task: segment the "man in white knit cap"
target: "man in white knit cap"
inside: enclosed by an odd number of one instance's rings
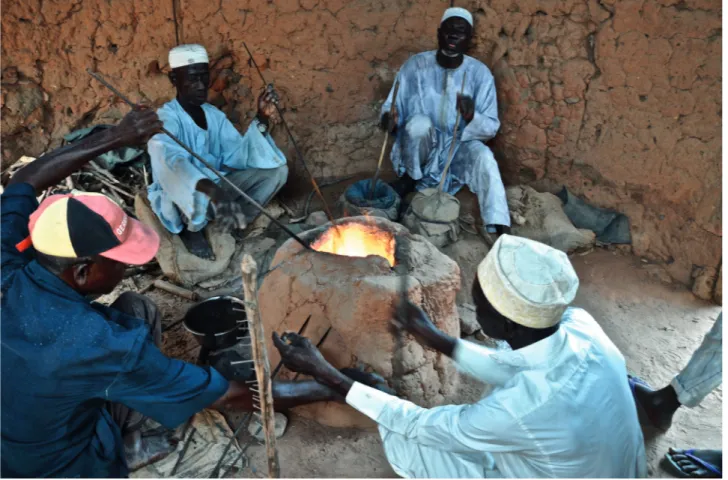
[[[169,52],[170,80],[177,90],[176,98],[167,103],[157,112],[165,128],[183,141],[237,186],[260,204],[265,205],[286,182],[288,173],[286,158],[268,133],[269,120],[275,112],[276,93],[269,88],[258,97],[258,114],[243,136],[238,132],[222,111],[206,102],[210,80],[209,61],[205,48],[200,45],[190,44],[177,46]],[[214,259],[214,255],[203,231],[209,220],[213,220],[225,230],[242,229],[260,213],[226,184],[221,185],[218,177],[163,133],[152,138],[147,147],[151,158],[154,183],[149,187],[148,196],[153,210],[167,230],[179,235],[190,253],[205,259]]]
[[[394,87],[382,107],[381,126],[396,137],[391,155],[394,170],[400,178],[393,186],[403,198],[414,189],[420,190],[438,187],[444,171],[452,143],[456,145],[443,188],[453,196],[465,185],[477,196],[483,223],[483,234],[491,245],[497,236],[510,231],[510,219],[505,190],[493,152],[484,144],[495,136],[500,126],[494,78],[487,66],[478,60],[466,55],[473,33],[473,16],[465,8],[453,7],[445,11],[438,29],[438,49],[417,54],[409,58],[400,69],[396,78],[399,88],[395,104],[394,114],[390,116]]]
[[[449,337],[435,327],[424,311],[410,303],[397,309],[398,324],[424,345],[452,358],[460,370],[489,385],[488,394],[474,404],[422,408],[410,402],[347,379],[330,366],[308,340],[293,333],[273,338],[288,369],[308,374],[345,396],[347,403],[378,423],[386,455],[396,473],[407,478],[450,477],[468,478],[497,477],[641,477],[647,474],[643,437],[628,384],[624,358],[587,311],[570,306],[580,283],[566,255],[542,243],[502,234],[479,267],[473,293],[479,322],[487,336],[506,342],[510,348],[494,349],[464,340]]]

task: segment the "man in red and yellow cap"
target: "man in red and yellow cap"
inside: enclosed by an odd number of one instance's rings
[[[167,453],[171,447],[160,439],[155,445],[145,438],[142,446],[139,428],[146,415],[172,429],[202,409],[228,407],[251,411],[252,393],[243,383],[225,380],[214,368],[202,367],[166,357],[158,348],[161,337],[161,315],[152,301],[141,295],[126,291],[110,307],[93,302],[88,297],[111,292],[121,282],[127,264],[143,264],[154,258],[160,241],[154,231],[127,215],[117,204],[103,195],[87,193],[53,195],[39,205],[35,197],[105,151],[123,146],[141,144],[160,130],[161,123],[154,111],[143,109],[130,112],[119,125],[41,157],[16,173],[1,198],[2,354],[0,365],[2,386],[0,474],[5,477],[122,477],[132,469]],[[344,400],[329,388],[310,380],[299,382],[274,382],[273,393],[277,409],[323,400]]]

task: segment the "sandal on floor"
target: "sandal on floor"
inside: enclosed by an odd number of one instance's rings
[[[698,450],[694,449],[684,450],[670,448],[669,452],[665,456],[667,469],[672,473],[679,477],[686,478],[722,478],[721,465],[715,465],[699,457],[713,456],[718,457],[722,460],[722,450]]]

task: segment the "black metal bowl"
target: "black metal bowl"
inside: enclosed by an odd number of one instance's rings
[[[187,312],[183,320],[183,324],[186,330],[192,334],[196,340],[202,347],[212,351],[228,348],[238,343],[239,339],[249,334],[246,321],[246,314],[243,301],[237,298],[229,296],[220,296],[207,299],[192,306]]]

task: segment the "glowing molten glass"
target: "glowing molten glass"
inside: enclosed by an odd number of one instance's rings
[[[377,255],[386,259],[392,267],[395,263],[395,240],[392,233],[382,230],[375,226],[352,222],[330,228],[319,237],[311,246],[314,250],[338,255],[356,257],[366,257],[370,255]]]

